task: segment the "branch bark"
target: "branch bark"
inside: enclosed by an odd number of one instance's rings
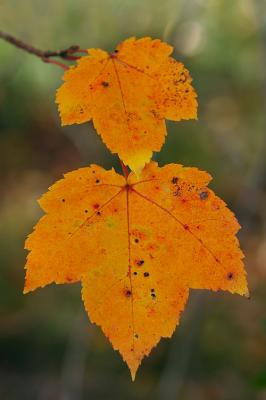
[[[36,56],[40,58],[43,62],[57,65],[64,69],[68,69],[68,66],[65,64],[53,59],[54,57],[69,61],[70,60],[76,60],[81,57],[76,55],[78,53],[88,54],[86,50],[82,50],[78,45],[73,45],[66,49],[55,51],[49,51],[51,50],[44,51],[36,48],[15,37],[14,36],[0,30],[0,39],[2,39],[18,48],[19,48],[28,53]]]

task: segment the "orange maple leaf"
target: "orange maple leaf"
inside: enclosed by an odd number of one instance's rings
[[[127,179],[112,170],[108,171],[95,165],[68,173],[49,190],[40,200],[40,205],[47,214],[42,217],[26,241],[26,247],[30,252],[27,259],[25,293],[53,282],[58,283],[82,282],[82,297],[91,321],[100,326],[114,347],[119,351],[129,367],[133,378],[142,360],[162,337],[171,337],[187,300],[189,288],[198,289],[224,290],[242,295],[248,295],[246,276],[242,261],[243,256],[235,235],[239,229],[237,221],[224,202],[207,187],[211,176],[195,168],[186,168],[181,165],[172,164],[159,168],[156,163],[152,162],[144,168],[139,178],[132,172]]]
[[[99,49],[88,49],[89,56],[81,57],[76,66],[70,68],[64,75],[65,83],[58,89],[56,100],[58,104],[63,125],[86,122],[92,119],[96,129],[109,149],[116,154],[134,171],[140,171],[144,164],[150,161],[153,151],[159,151],[163,145],[166,133],[165,119],[178,121],[182,119],[195,119],[197,115],[197,107],[196,94],[191,84],[191,78],[188,71],[184,68],[183,64],[169,57],[173,50],[171,46],[163,42],[146,37],[138,40],[131,38],[122,42],[112,54]]]

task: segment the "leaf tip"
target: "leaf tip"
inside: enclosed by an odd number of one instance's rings
[[[31,291],[30,290],[27,286],[25,282],[25,285],[23,289],[23,294],[27,294]]]
[[[132,171],[134,171],[137,176],[139,176],[140,175],[143,168],[144,168],[145,164],[149,162],[152,156],[152,152],[149,150],[141,150],[143,151],[137,153],[132,156],[126,158],[128,159],[122,161],[126,162],[124,163],[129,166]]]
[[[140,365],[140,362],[136,363],[137,362],[129,363],[126,361],[127,365],[129,369],[132,381],[133,383],[135,380],[137,371]]]
[[[130,371],[132,382],[136,381],[135,380],[137,369],[130,369]]]

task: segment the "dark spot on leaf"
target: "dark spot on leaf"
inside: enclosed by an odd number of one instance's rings
[[[139,260],[135,262],[137,263],[136,264],[139,266],[143,265],[144,264],[144,260]]]
[[[139,241],[138,237],[137,239],[136,237],[134,241],[136,242],[134,243],[136,243],[140,242]]]
[[[100,204],[97,203],[93,204],[93,208],[96,209],[100,208],[99,207],[99,205]]]
[[[149,272],[144,272],[143,276],[144,274],[144,277],[148,277],[150,275]]]
[[[234,273],[230,272],[227,274],[227,277],[230,281],[233,277],[233,274]]]
[[[93,170],[92,173],[95,174],[95,170]]]
[[[208,197],[208,192],[204,191],[200,193],[200,199],[202,200],[206,200]]]
[[[101,84],[103,85],[101,86],[108,87],[109,85],[109,83],[105,81],[104,80]]]
[[[84,210],[85,213],[89,213],[88,212],[87,208],[86,210]]]
[[[152,292],[154,292],[156,290],[152,288],[151,291]]]
[[[100,183],[100,180],[98,179],[97,178],[95,182],[97,183]]]
[[[173,184],[177,184],[178,180],[178,177],[173,177],[171,181]]]
[[[62,199],[62,202],[65,202],[65,199]]]
[[[128,297],[129,297],[133,294],[132,293],[130,290],[126,290],[125,292],[125,296]]]
[[[118,53],[120,51],[116,49],[115,51],[114,49],[114,53]]]
[[[136,339],[140,337],[138,336],[140,335],[136,334],[134,335]]]
[[[156,297],[155,293],[151,293],[151,297],[154,298]]]
[[[137,274],[136,270],[135,272],[133,272],[134,275],[138,275]]]
[[[173,194],[174,196],[179,197],[181,194],[180,188],[179,188],[173,192]]]
[[[189,226],[186,224],[183,226],[185,230],[189,230]]]
[[[99,211],[98,210],[97,215],[101,215],[101,212]]]

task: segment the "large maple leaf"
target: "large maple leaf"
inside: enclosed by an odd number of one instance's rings
[[[99,49],[88,49],[89,56],[81,57],[76,66],[71,67],[64,75],[65,82],[57,91],[57,101],[63,125],[77,123],[82,123],[93,119],[94,126],[110,150],[118,155],[133,171],[139,171],[151,158],[152,152],[160,150],[166,135],[165,119],[176,120],[196,118],[197,114],[197,107],[196,94],[191,84],[191,78],[188,71],[184,68],[183,64],[169,57],[173,50],[171,46],[159,40],[152,40],[146,37],[138,40],[131,38],[121,43],[112,54]]]
[[[222,200],[207,187],[211,176],[195,168],[187,168],[173,163],[160,168],[152,161],[144,169],[139,178],[132,172],[127,179],[112,170],[107,171],[95,165],[66,174],[64,178],[56,183],[40,200],[40,205],[47,214],[42,217],[26,241],[26,248],[30,250],[27,261],[25,293],[53,282],[60,283],[82,282],[82,297],[91,321],[98,324],[129,366],[133,379],[141,361],[162,337],[170,337],[179,321],[179,317],[187,300],[189,288],[198,289],[225,290],[242,295],[248,294],[246,276],[242,261],[243,256],[236,236],[239,226],[233,214]]]

